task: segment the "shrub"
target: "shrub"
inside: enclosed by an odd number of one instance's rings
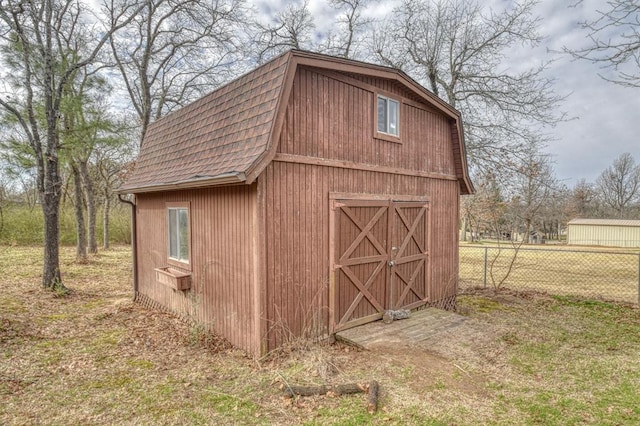
[[[44,224],[42,212],[39,206],[31,208],[23,203],[9,203],[3,206],[0,221],[0,244],[7,245],[31,245],[43,243]],[[116,206],[111,209],[110,226],[110,244],[130,244],[131,240],[130,229],[130,211],[128,206]],[[76,245],[76,227],[73,209],[72,205],[63,205],[60,210],[60,245]],[[98,243],[101,246],[103,233],[102,211],[98,211],[96,231]]]

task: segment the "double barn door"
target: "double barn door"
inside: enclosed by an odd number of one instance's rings
[[[332,277],[330,288],[332,328],[335,332],[381,318],[385,310],[410,309],[426,304],[429,282],[429,208],[427,201],[364,200],[360,199],[333,199],[332,204],[330,257]]]

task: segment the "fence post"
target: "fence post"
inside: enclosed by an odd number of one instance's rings
[[[638,255],[638,303],[640,306],[640,252]]]
[[[488,247],[484,247],[484,267],[483,280],[484,288],[486,288],[487,284],[487,278],[488,258]],[[639,279],[639,302],[640,300],[640,277]],[[640,264],[640,259],[639,262]]]

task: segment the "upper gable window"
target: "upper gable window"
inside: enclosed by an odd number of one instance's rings
[[[379,94],[377,97],[377,132],[399,137],[399,125],[400,103],[399,101]]]

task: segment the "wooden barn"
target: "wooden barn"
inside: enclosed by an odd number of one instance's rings
[[[301,51],[290,51],[149,126],[135,169],[119,192],[135,194],[134,249],[134,289],[137,300],[193,318],[252,354],[262,354],[298,336],[329,336],[337,331],[381,318],[385,310],[429,306],[452,307],[455,303],[458,267],[458,218],[459,196],[473,191],[468,175],[460,113],[396,69]]]

